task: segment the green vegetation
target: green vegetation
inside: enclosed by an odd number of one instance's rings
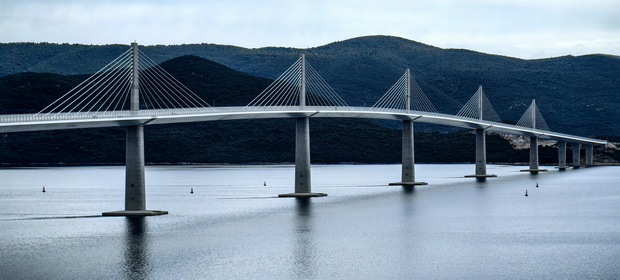
[[[158,63],[184,55],[196,55],[225,65],[233,69],[261,77],[275,78],[292,64],[302,52],[306,53],[309,62],[350,105],[372,105],[400,77],[406,68],[411,68],[413,75],[438,110],[445,113],[455,114],[477,89],[478,85],[482,86],[501,118],[516,123],[534,98],[552,130],[589,137],[605,134],[620,135],[620,98],[620,59],[614,56],[602,55],[568,56],[534,60],[525,60],[458,49],[443,49],[396,37],[382,36],[369,36],[347,40],[309,49],[273,48],[248,49],[239,47],[209,44],[196,44],[165,46],[144,46],[140,49]],[[129,46],[117,45],[95,46],[91,45],[57,44],[10,43],[0,45],[0,76],[23,72],[48,72],[62,74],[78,74],[93,73],[126,50]]]
[[[294,161],[294,136],[295,122],[291,119],[246,120],[147,126],[145,130],[146,160],[151,163],[280,163]],[[0,162],[12,165],[50,164],[120,164],[124,163],[125,133],[123,128],[95,129],[0,134]],[[401,131],[370,120],[358,119],[311,119],[311,155],[313,163],[400,163]],[[218,106],[245,105],[265,88],[272,80],[252,76],[196,56],[183,56],[161,63],[164,68],[205,100]],[[22,73],[0,77],[0,112],[7,113],[37,112],[86,78],[84,75],[64,75],[45,73]],[[424,163],[474,162],[475,141],[474,136],[469,130],[448,133],[442,132],[416,132],[416,161]],[[514,150],[510,144],[498,135],[487,135],[488,162],[527,162],[528,150]],[[552,163],[557,161],[557,150],[550,148],[541,148],[541,163]],[[441,127],[416,123],[416,131],[431,131]],[[398,127],[401,122],[392,122],[394,127]]]

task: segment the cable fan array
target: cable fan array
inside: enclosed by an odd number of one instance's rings
[[[306,62],[303,54],[299,59],[246,106],[247,107],[270,106],[302,106],[300,97],[305,88],[305,105],[312,106],[337,106],[348,107],[347,103],[335,92],[310,64]]]
[[[501,119],[493,107],[491,103],[487,97],[484,93],[481,85],[476,92],[456,115],[480,120],[486,120],[501,123]]]
[[[405,73],[372,107],[373,108],[395,109],[400,110],[405,110],[409,109],[419,111],[438,113],[437,111],[415,80],[411,76],[408,68]],[[408,91],[410,96],[409,101],[410,102],[409,107],[407,104],[408,100],[407,95]]]
[[[36,114],[120,111],[127,111],[131,109],[130,100],[134,79],[134,70],[137,70],[139,91],[140,109],[173,109],[210,107],[209,104],[185,86],[142,52],[134,45],[101,69],[42,110]],[[274,106],[331,106],[349,107],[346,103],[302,56],[245,107]],[[375,109],[411,110],[435,113],[438,112],[407,69],[405,73],[371,108]],[[458,116],[501,123],[501,119],[480,86],[476,92],[456,115]],[[535,129],[550,130],[534,101],[532,103],[516,125]],[[137,52],[137,65],[134,65],[134,52]],[[305,97],[302,103],[301,96]]]
[[[129,101],[133,84],[133,52],[131,47],[107,65],[42,110],[37,114],[87,112],[96,112],[130,110],[130,105]],[[208,103],[203,100],[143,53],[138,50],[138,58],[140,109],[165,109],[209,107]]]
[[[520,119],[515,125],[525,127],[531,128],[545,130],[549,131],[550,130],[540,111],[536,105],[535,100],[533,100],[531,104],[523,115]]]

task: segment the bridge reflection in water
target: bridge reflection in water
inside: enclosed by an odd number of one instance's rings
[[[294,257],[294,265],[293,270],[300,279],[309,279],[314,278],[317,267],[315,260],[318,253],[316,247],[314,238],[313,223],[312,202],[310,198],[296,198],[296,209],[295,226],[294,230],[295,234]]]
[[[127,217],[126,220],[125,245],[123,254],[124,256],[124,263],[123,270],[126,275],[126,279],[150,279],[149,275],[151,270],[150,267],[150,261],[148,227],[146,218],[142,216],[135,217]]]

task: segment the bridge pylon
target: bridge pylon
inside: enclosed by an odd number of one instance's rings
[[[307,116],[296,119],[296,134],[295,157],[295,192],[293,193],[280,194],[279,197],[290,197],[303,198],[328,196],[324,193],[313,193],[311,190],[311,172],[310,149],[310,138],[309,117]],[[299,83],[299,103],[300,107],[305,108],[306,104],[306,68],[305,55],[301,54],[301,69]]]
[[[498,122],[501,122],[501,118],[498,115],[483,91],[482,86],[479,86],[477,91],[457,114],[459,116],[474,118],[482,121],[487,120]],[[486,128],[478,128],[475,130],[476,136],[475,171],[474,175],[466,175],[463,177],[471,178],[475,178],[480,181],[484,181],[486,178],[498,176],[494,174],[487,174],[486,163]]]
[[[546,123],[536,104],[534,99],[531,104],[522,117],[517,123],[517,125],[531,128],[535,129],[550,130]],[[537,136],[533,135],[530,138],[530,144],[529,169],[524,169],[520,171],[525,172],[529,172],[532,174],[536,174],[542,171],[548,171],[547,169],[543,169],[539,168],[538,138]]]
[[[109,212],[104,212],[102,216],[148,216],[168,214],[168,211],[156,210],[146,210],[145,166],[144,151],[144,129],[143,125],[127,126],[126,145],[126,169],[125,192],[125,210]],[[130,98],[130,107],[131,111],[139,111],[139,80],[138,53],[138,46],[136,42],[131,44],[133,54],[132,67],[132,84]]]
[[[426,182],[415,182],[414,138],[414,120],[403,120],[402,137],[402,152],[401,175],[401,181],[399,182],[389,183],[389,185],[397,185],[405,187],[409,187],[417,185],[427,185]],[[410,111],[411,109],[411,80],[410,69],[407,69],[404,78],[404,100],[405,110]]]

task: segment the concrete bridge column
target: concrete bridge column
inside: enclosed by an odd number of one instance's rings
[[[487,177],[498,177],[493,174],[486,174],[486,138],[485,129],[479,128],[476,131],[476,149],[475,164],[476,162],[475,171],[475,175],[467,175],[464,177],[472,177],[480,179],[483,179]]]
[[[281,194],[278,197],[318,197],[325,196],[328,194],[322,193],[311,193],[311,172],[310,149],[310,142],[309,119],[308,117],[296,118],[296,135],[295,168],[295,193]]]
[[[135,210],[146,210],[145,185],[145,171],[144,148],[144,131],[143,126],[132,126],[127,127],[126,144],[126,161],[125,208],[126,211]]]
[[[582,146],[578,143],[573,143],[572,145],[573,163],[573,168],[580,168],[580,161],[581,163],[580,154],[580,146]]]
[[[403,120],[402,145],[402,163],[401,182],[389,183],[389,185],[413,186],[418,185],[426,185],[426,182],[416,182],[415,179],[414,146],[414,129],[413,120]]]
[[[558,147],[558,167],[556,167],[560,170],[564,170],[567,168],[566,163],[566,142],[564,141],[558,141],[557,145]]]
[[[529,169],[525,169],[520,171],[528,171],[532,173],[533,174],[535,174],[541,171],[548,171],[545,169],[540,169],[539,167],[538,146],[538,138],[535,136],[530,136],[530,154],[529,165]]]
[[[125,183],[125,211],[104,212],[102,216],[148,216],[168,214],[168,211],[156,210],[146,210],[145,172],[144,145],[144,129],[142,125],[139,126],[131,126],[127,127],[126,144],[126,176]]]
[[[585,145],[585,151],[586,163],[586,167],[590,167],[593,166],[593,145]]]

